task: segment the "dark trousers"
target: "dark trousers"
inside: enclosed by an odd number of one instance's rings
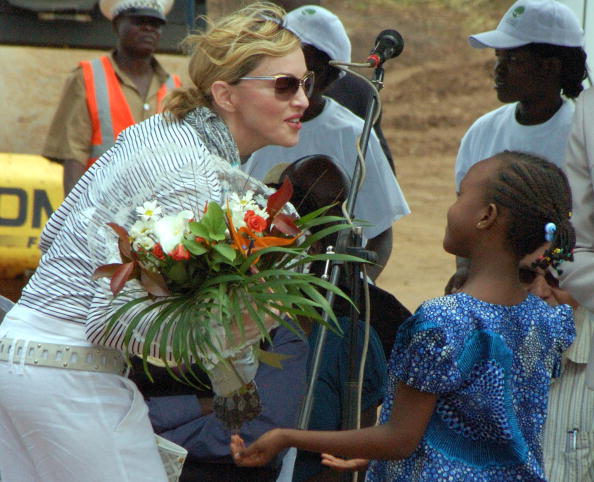
[[[192,463],[187,460],[180,478],[180,482],[274,482],[278,477],[280,470],[267,467],[240,467],[230,463]]]

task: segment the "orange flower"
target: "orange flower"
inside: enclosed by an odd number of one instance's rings
[[[181,244],[178,244],[174,250],[173,250],[169,253],[172,258],[176,261],[188,260],[191,256],[190,252]]]
[[[275,236],[260,236],[248,227],[243,227],[239,229],[239,234],[245,239],[244,244],[251,244],[252,246],[251,252],[255,252],[265,248],[276,246],[287,246],[293,244],[298,239],[299,235],[287,238]]]
[[[236,230],[232,220],[232,216],[228,206],[227,208],[227,221],[232,240],[233,240],[232,246],[237,250],[245,257],[253,253],[268,247],[279,246],[288,246],[292,244],[297,240],[301,233],[289,238],[274,236],[263,236],[256,234],[253,230],[246,226]],[[257,258],[254,263],[258,262]]]
[[[158,243],[154,245],[152,249],[152,254],[157,258],[161,260],[165,259],[165,254],[160,243]]]
[[[267,225],[267,221],[262,217],[258,215],[252,210],[248,210],[244,216],[244,220],[249,228],[257,232],[262,232],[266,229]]]
[[[233,241],[232,247],[237,250],[245,257],[247,256],[247,250],[250,242],[244,239],[239,234],[235,228],[232,220],[232,216],[229,208],[227,203],[227,210],[226,214],[227,222],[230,234]]]

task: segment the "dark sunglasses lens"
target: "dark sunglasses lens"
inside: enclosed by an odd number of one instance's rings
[[[291,94],[291,95],[296,93],[299,87],[300,83],[299,79],[289,76],[280,77],[276,78],[275,83],[275,89],[277,93],[282,94]]]

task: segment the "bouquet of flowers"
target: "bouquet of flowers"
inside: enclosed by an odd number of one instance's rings
[[[270,339],[269,331],[280,324],[296,331],[295,319],[300,316],[322,323],[326,311],[332,328],[339,329],[331,307],[324,296],[326,290],[347,298],[340,289],[307,271],[307,266],[313,262],[333,259],[352,260],[356,258],[345,255],[311,253],[310,248],[318,239],[348,227],[342,218],[325,215],[325,208],[299,218],[288,204],[293,189],[287,179],[278,191],[267,197],[262,191],[227,192],[222,203],[210,200],[194,209],[182,209],[167,213],[157,200],[148,199],[135,209],[136,220],[128,230],[114,222],[106,223],[117,237],[120,262],[102,264],[96,270],[93,278],[108,278],[111,291],[116,298],[126,292],[136,295],[118,308],[109,320],[106,331],[107,336],[122,316],[131,314],[125,333],[125,344],[131,343],[138,325],[146,322],[147,316],[152,315],[144,341],[143,362],[148,374],[148,363],[161,363],[172,375],[191,383],[192,364],[196,364],[209,375],[215,394],[215,413],[233,430],[259,414],[260,406],[256,388],[252,382],[259,360],[279,366],[283,356],[261,351],[258,344],[261,339]],[[323,224],[329,225],[315,234],[309,234],[309,228]],[[150,357],[150,348],[158,343],[158,357]]]

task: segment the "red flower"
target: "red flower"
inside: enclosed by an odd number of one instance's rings
[[[169,253],[170,256],[176,261],[188,260],[191,256],[190,252],[181,244],[178,244],[176,248]]]
[[[249,228],[257,232],[262,232],[266,229],[267,225],[267,221],[262,217],[258,215],[252,210],[248,210],[244,216],[244,220]]]
[[[161,260],[165,259],[165,254],[160,243],[158,243],[154,245],[152,249],[152,254],[157,258]]]

